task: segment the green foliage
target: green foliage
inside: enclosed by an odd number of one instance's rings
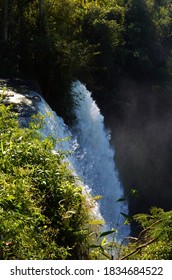
[[[172,211],[164,212],[163,209],[155,208],[150,209],[150,214],[138,214],[134,216],[135,221],[141,225],[141,231],[137,237],[127,237],[120,243],[116,241],[116,230],[109,231],[104,233],[100,234],[96,244],[91,245],[91,254],[92,259],[102,259],[109,260],[113,259],[128,260],[165,260],[170,260],[172,257]],[[110,239],[106,238],[107,235],[112,235]]]
[[[31,128],[20,128],[16,119],[16,115],[12,112],[10,107],[6,107],[0,103],[0,238],[0,249],[1,259],[64,259],[68,258],[77,259],[88,258],[88,243],[90,230],[89,223],[90,210],[86,199],[82,194],[82,189],[78,184],[77,180],[69,169],[68,164],[64,162],[65,154],[61,153],[53,153],[54,144],[54,140],[49,138],[42,140],[37,130],[39,126],[39,122],[32,123]]]
[[[122,259],[126,259],[157,260],[161,259],[170,260],[172,257],[172,211],[165,212],[161,209],[155,207],[150,210],[150,214],[138,214],[134,216],[134,219],[141,225],[142,229],[140,233],[137,238],[133,239],[133,242],[129,243],[127,247],[124,250]]]
[[[68,118],[73,105],[69,92],[71,81],[79,79],[87,83],[97,97],[98,101],[103,104],[105,98],[114,100],[119,90],[120,78],[125,75],[135,79],[151,81],[151,85],[167,84],[171,74],[170,60],[171,56],[171,1],[138,0],[86,0],[60,0],[56,1],[48,0],[33,0],[16,2],[18,1],[1,1],[0,8],[1,43],[0,52],[0,58],[1,66],[0,75],[4,77],[18,77],[38,80],[41,88],[53,109],[57,110],[59,115]]]

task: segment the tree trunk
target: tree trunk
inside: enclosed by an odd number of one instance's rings
[[[42,34],[44,30],[44,9],[43,11],[44,0],[39,0],[39,30],[40,34]]]
[[[4,0],[4,27],[3,32],[4,30],[3,35],[3,41],[6,43],[8,39],[8,3],[9,5],[8,0]]]

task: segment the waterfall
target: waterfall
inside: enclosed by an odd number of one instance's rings
[[[78,184],[82,186],[83,192],[86,196],[90,205],[92,218],[99,220],[104,219],[105,223],[104,230],[109,230],[112,228],[118,229],[119,233],[117,237],[121,239],[129,234],[129,227],[125,226],[123,227],[124,218],[120,213],[122,212],[126,214],[128,213],[127,204],[122,201],[117,203],[116,201],[123,197],[123,190],[119,180],[118,173],[116,169],[114,160],[115,154],[113,149],[110,145],[110,133],[108,133],[104,126],[104,119],[90,93],[83,84],[78,81],[72,83],[71,92],[75,106],[74,112],[76,119],[75,124],[70,129],[64,122],[50,107],[47,103],[37,92],[31,91],[27,91],[27,93],[17,93],[9,89],[6,93],[6,100],[7,104],[13,103],[19,112],[19,118],[22,126],[26,126],[30,121],[31,115],[38,112],[44,117],[44,124],[41,133],[43,138],[51,135],[53,138],[58,140],[54,149],[53,152],[57,154],[60,149],[69,153],[65,161],[68,161],[69,167],[71,169],[78,180]],[[94,196],[102,196],[102,199],[98,202],[93,203],[93,201],[90,197],[90,193]]]
[[[80,177],[82,181],[78,182],[82,185],[84,193],[90,193],[94,196],[102,196],[102,198],[99,202],[94,204],[93,211],[93,217],[99,220],[103,218],[105,221],[105,225],[104,230],[109,230],[112,228],[118,229],[119,232],[118,237],[122,238],[129,234],[129,230],[127,226],[123,226],[124,219],[120,212],[128,213],[126,202],[115,202],[123,196],[123,191],[118,176],[115,165],[114,156],[114,151],[110,145],[110,135],[106,130],[104,126],[104,119],[90,93],[83,84],[78,81],[73,83],[71,90],[72,97],[76,105],[74,111],[76,118],[75,124],[69,129],[62,119],[55,114],[43,98],[38,105],[38,110],[45,118],[45,123],[41,132],[44,137],[51,135],[56,139],[65,140],[63,141],[57,141],[54,153],[59,150],[70,151],[70,153],[67,159],[71,168],[76,176]]]
[[[82,192],[86,195],[88,204],[90,205],[91,212],[90,213],[90,218],[98,220],[103,220],[103,218],[100,212],[99,205],[91,199],[90,193],[91,191],[88,185],[84,184],[80,179],[78,179],[80,175],[77,171],[76,167],[80,164],[74,155],[74,151],[78,148],[78,144],[76,139],[74,139],[68,127],[64,122],[62,118],[58,116],[57,115],[51,108],[43,98],[41,98],[41,102],[39,102],[37,106],[39,114],[43,116],[44,118],[44,124],[40,132],[43,138],[50,136],[51,136],[56,140],[56,144],[54,149],[53,152],[55,153],[59,151],[59,150],[68,153],[66,160],[68,162],[69,166],[76,178],[78,185],[82,186]]]
[[[110,135],[105,128],[104,123],[104,119],[100,112],[100,111],[95,102],[92,98],[91,93],[87,90],[85,86],[78,81],[75,81],[72,86],[71,92],[74,100],[75,106],[74,112],[76,117],[76,120],[72,130],[73,137],[75,137],[78,144],[75,151],[75,156],[78,160],[78,164],[76,167],[77,171],[83,179],[85,184],[89,185],[90,188],[93,195],[101,195],[102,197],[100,204],[100,210],[106,222],[106,229],[108,230],[112,228],[118,229],[120,238],[129,234],[129,227],[123,226],[124,218],[121,214],[121,212],[128,214],[127,204],[121,199],[123,196],[123,190],[120,183],[114,160],[115,154],[113,149],[110,145]],[[120,198],[122,202],[117,202]]]

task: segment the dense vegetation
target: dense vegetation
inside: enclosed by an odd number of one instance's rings
[[[21,128],[16,118],[16,114],[12,112],[10,106],[0,105],[0,259],[110,259],[114,258],[121,259],[171,259],[172,255],[172,211],[165,212],[161,209],[153,208],[150,215],[142,214],[138,214],[135,218],[141,225],[143,229],[137,238],[129,238],[129,243],[120,244],[114,239],[112,243],[106,237],[106,235],[113,234],[117,234],[116,230],[101,233],[97,225],[102,222],[96,220],[92,215],[91,210],[94,204],[94,200],[83,195],[77,179],[72,173],[64,159],[67,155],[60,151],[55,153],[53,151],[55,139],[47,138],[43,140],[37,131],[40,126],[40,121],[36,118],[31,124],[29,128]]]
[[[172,231],[171,227],[172,223],[172,211],[164,212],[162,209],[153,207],[150,211],[150,214],[138,214],[134,216],[134,220],[140,224],[140,232],[137,237],[126,237],[120,245],[114,241],[116,236],[111,242],[104,238],[101,241],[99,245],[93,245],[94,250],[90,254],[92,258],[97,259],[109,259],[132,260],[157,260],[161,259],[166,260],[170,260],[172,256]]]
[[[123,91],[119,90],[126,80],[131,79],[149,84],[149,90],[157,91],[163,87],[163,91],[168,91],[171,74],[171,50],[172,46],[171,19],[172,7],[171,0],[100,0],[35,0],[25,1],[5,0],[0,2],[0,16],[1,36],[0,59],[1,65],[0,76],[10,78],[19,77],[38,80],[44,94],[54,109],[64,117],[68,117],[68,112],[71,107],[71,101],[68,90],[72,79],[80,79],[90,87],[100,105],[111,103],[114,107],[118,98],[123,98]],[[128,85],[123,90],[125,91]]]
[[[40,125],[35,121],[32,123],[30,128],[20,128],[15,116],[10,107],[0,104],[0,256],[1,259],[64,259],[68,258],[77,259],[88,258],[88,243],[90,231],[89,222],[91,218],[90,208],[91,204],[82,193],[82,189],[64,160],[65,154],[61,153],[53,153],[53,148],[56,140],[48,139],[41,140],[41,137],[37,130]]]

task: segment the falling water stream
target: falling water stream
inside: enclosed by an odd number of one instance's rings
[[[104,122],[104,118],[90,93],[83,84],[78,81],[73,83],[71,92],[75,104],[75,108],[74,112],[76,117],[75,123],[72,129],[72,134],[78,144],[75,151],[74,155],[78,162],[77,166],[75,167],[77,171],[83,179],[83,180],[91,189],[93,195],[100,195],[103,197],[100,201],[100,210],[106,222],[106,229],[109,230],[113,227],[118,229],[120,237],[125,236],[129,233],[129,229],[127,226],[123,226],[124,218],[121,212],[127,214],[128,212],[127,203],[122,200],[124,196],[123,191],[115,164],[115,154],[113,149],[110,144],[110,133],[105,129]]]

